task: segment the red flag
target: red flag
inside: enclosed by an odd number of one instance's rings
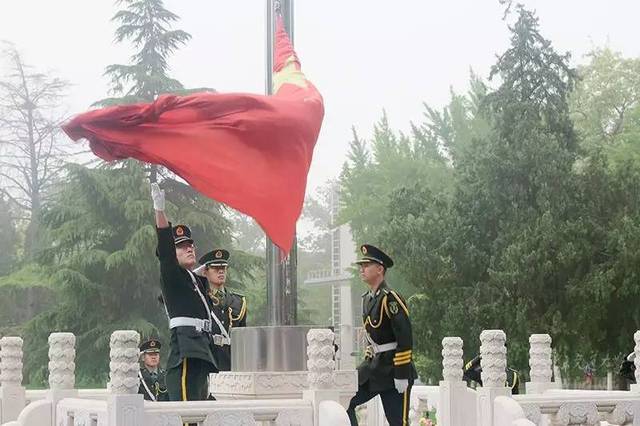
[[[201,93],[188,96],[161,95],[154,103],[119,106],[90,111],[75,117],[62,128],[72,140],[88,139],[93,153],[107,161],[131,158],[167,167],[204,195],[224,203],[253,217],[277,246],[286,254],[290,250],[295,232],[295,226],[302,209],[308,173],[324,113],[322,96],[302,72],[299,61],[279,18],[277,23],[274,74],[274,95]]]

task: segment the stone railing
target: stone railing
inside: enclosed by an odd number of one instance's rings
[[[555,391],[548,391],[540,395],[528,395],[514,396],[514,400],[522,407],[525,417],[535,425],[586,425],[593,426],[598,425],[605,421],[612,425],[634,425],[638,424],[634,419],[640,420],[640,395],[624,391],[582,391],[578,393]]]
[[[17,337],[4,337],[0,339],[0,423],[11,420],[15,420],[25,405],[25,390],[22,384],[22,370],[23,366],[22,359],[23,354],[22,349],[23,342],[21,338]]]
[[[106,400],[94,400],[75,398],[65,398],[58,402],[56,409],[56,413],[57,425],[77,425],[90,426],[94,425],[99,426],[106,425],[112,423],[108,423],[108,405]]]
[[[185,423],[196,423],[205,426],[219,426],[226,425],[253,426],[263,422],[280,426],[313,426],[313,419],[314,409],[311,401],[296,399],[292,400],[283,399],[279,400],[213,401],[195,401],[187,403],[179,402],[145,403],[145,425],[181,426]]]
[[[502,330],[484,330],[480,337],[480,345],[483,386],[475,390],[468,388],[462,380],[463,352],[463,340],[456,337],[447,337],[442,340],[443,378],[438,387],[414,386],[411,399],[411,408],[409,419],[411,426],[418,426],[422,413],[433,408],[437,408],[437,426],[605,426],[640,425],[640,385],[632,385],[631,391],[594,391],[560,390],[552,380],[552,338],[545,334],[535,334],[530,336],[529,364],[531,381],[526,383],[526,395],[512,395],[505,385],[506,349],[506,336]],[[359,411],[360,422],[369,426],[385,426],[384,412],[378,397],[368,403],[365,409]],[[634,334],[636,362],[640,363],[640,331]],[[640,376],[640,364],[635,375]]]
[[[206,426],[233,424],[248,425],[267,423],[280,426],[329,424],[335,426],[346,424],[344,408],[337,403],[351,379],[334,370],[333,333],[328,330],[317,329],[308,332],[308,369],[304,383],[296,390],[296,398],[231,400],[156,403],[144,401],[138,393],[138,333],[130,331],[117,331],[111,337],[110,383],[107,390],[89,390],[79,391],[74,389],[74,337],[66,333],[54,333],[50,338],[50,389],[43,391],[25,391],[21,384],[22,342],[19,338],[0,338],[0,415],[5,426],[48,426],[59,425],[138,426],[155,425],[176,426],[191,422]],[[411,426],[418,425],[424,411],[437,408],[437,426],[567,426],[640,425],[640,385],[633,385],[631,391],[593,391],[559,390],[551,380],[551,336],[534,334],[530,338],[530,382],[526,383],[527,394],[511,396],[510,391],[505,385],[506,335],[500,330],[485,330],[480,337],[484,387],[475,390],[468,388],[462,379],[463,341],[456,337],[448,337],[442,340],[443,379],[438,386],[413,386],[409,417]],[[361,425],[384,426],[385,420],[381,404],[375,399],[368,403],[365,411],[360,411]],[[634,335],[636,360],[640,360],[640,331]]]
[[[355,372],[341,371],[334,371],[334,334],[330,330],[316,329],[308,331],[308,371],[305,375],[305,387],[299,391],[297,399],[261,399],[234,401],[146,402],[138,392],[139,382],[138,376],[139,336],[136,331],[115,331],[110,338],[110,379],[106,389],[75,390],[75,337],[69,333],[53,333],[49,339],[49,390],[25,391],[21,385],[22,355],[22,340],[17,338],[0,338],[3,373],[0,377],[1,409],[13,402],[15,410],[0,410],[0,424],[7,426],[57,426],[61,425],[104,426],[181,426],[185,423],[196,423],[202,426],[274,424],[278,426],[311,426],[318,425],[345,426],[349,423],[344,408],[339,404],[340,388],[352,387],[355,395]]]
[[[559,390],[551,380],[552,361],[551,356],[551,336],[542,334],[530,336],[530,373],[531,381],[526,384],[527,395],[515,395],[511,398],[496,398],[494,408],[496,416],[494,418],[496,426],[533,425],[591,426],[610,425],[640,425],[640,393],[638,387],[632,387],[632,391],[605,391]],[[640,354],[640,333],[636,332],[634,336],[636,343],[635,351],[638,358]]]

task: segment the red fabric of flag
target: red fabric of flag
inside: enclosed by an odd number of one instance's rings
[[[89,140],[92,151],[101,158],[108,161],[132,158],[166,167],[174,172],[203,194],[251,216],[257,221],[275,244],[286,254],[290,250],[295,233],[295,226],[303,205],[307,176],[324,114],[323,100],[319,92],[301,71],[300,65],[279,17],[276,26],[276,42],[274,62],[274,95],[202,93],[188,96],[161,95],[154,103],[119,106],[90,111],[75,117],[62,128],[74,141],[83,138]]]

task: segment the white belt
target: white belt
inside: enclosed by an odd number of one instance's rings
[[[372,349],[374,354],[385,352],[393,350],[397,348],[398,344],[396,341],[383,344],[379,344],[375,343],[371,337],[368,332],[365,332],[365,337]]]
[[[203,319],[198,318],[186,317],[175,317],[170,319],[169,324],[170,329],[183,326],[191,326],[195,327],[196,331],[204,331],[210,333],[212,330],[211,325],[211,321]],[[220,334],[216,334],[212,335],[213,343],[218,346],[230,345],[232,340],[228,337]]]
[[[393,350],[397,348],[398,344],[397,342],[392,342],[384,344],[376,344],[372,342],[371,343],[372,349],[375,354],[389,351]]]
[[[212,321],[198,318],[186,317],[175,317],[169,319],[169,328],[172,329],[177,327],[186,326],[190,326],[194,327],[198,331],[205,331],[210,333],[212,329],[211,326],[211,322]]]
[[[228,337],[218,334],[212,336],[214,344],[219,346],[230,345],[232,340]]]

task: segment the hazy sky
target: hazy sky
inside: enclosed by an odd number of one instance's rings
[[[295,6],[295,44],[305,72],[324,95],[326,115],[310,174],[310,184],[313,188],[339,173],[351,135],[352,124],[365,136],[370,136],[373,124],[385,108],[394,128],[407,130],[410,121],[420,121],[424,102],[440,107],[448,100],[450,87],[458,91],[466,91],[470,68],[485,77],[495,58],[508,44],[508,32],[498,0],[406,1],[342,0],[297,0]],[[109,21],[117,9],[111,0],[0,0],[0,39],[15,43],[27,62],[41,69],[51,70],[73,83],[68,99],[68,110],[72,113],[83,112],[92,102],[107,96],[108,81],[102,76],[105,66],[112,63],[127,63],[132,50],[129,46],[112,44],[115,25]],[[193,39],[171,59],[171,73],[187,87],[213,87],[220,91],[264,92],[264,0],[165,0],[166,7],[182,17],[176,27],[191,33]],[[559,51],[572,51],[575,61],[583,61],[583,55],[596,46],[607,45],[627,56],[640,56],[640,3],[636,0],[524,0],[525,4],[538,12],[543,33]]]

